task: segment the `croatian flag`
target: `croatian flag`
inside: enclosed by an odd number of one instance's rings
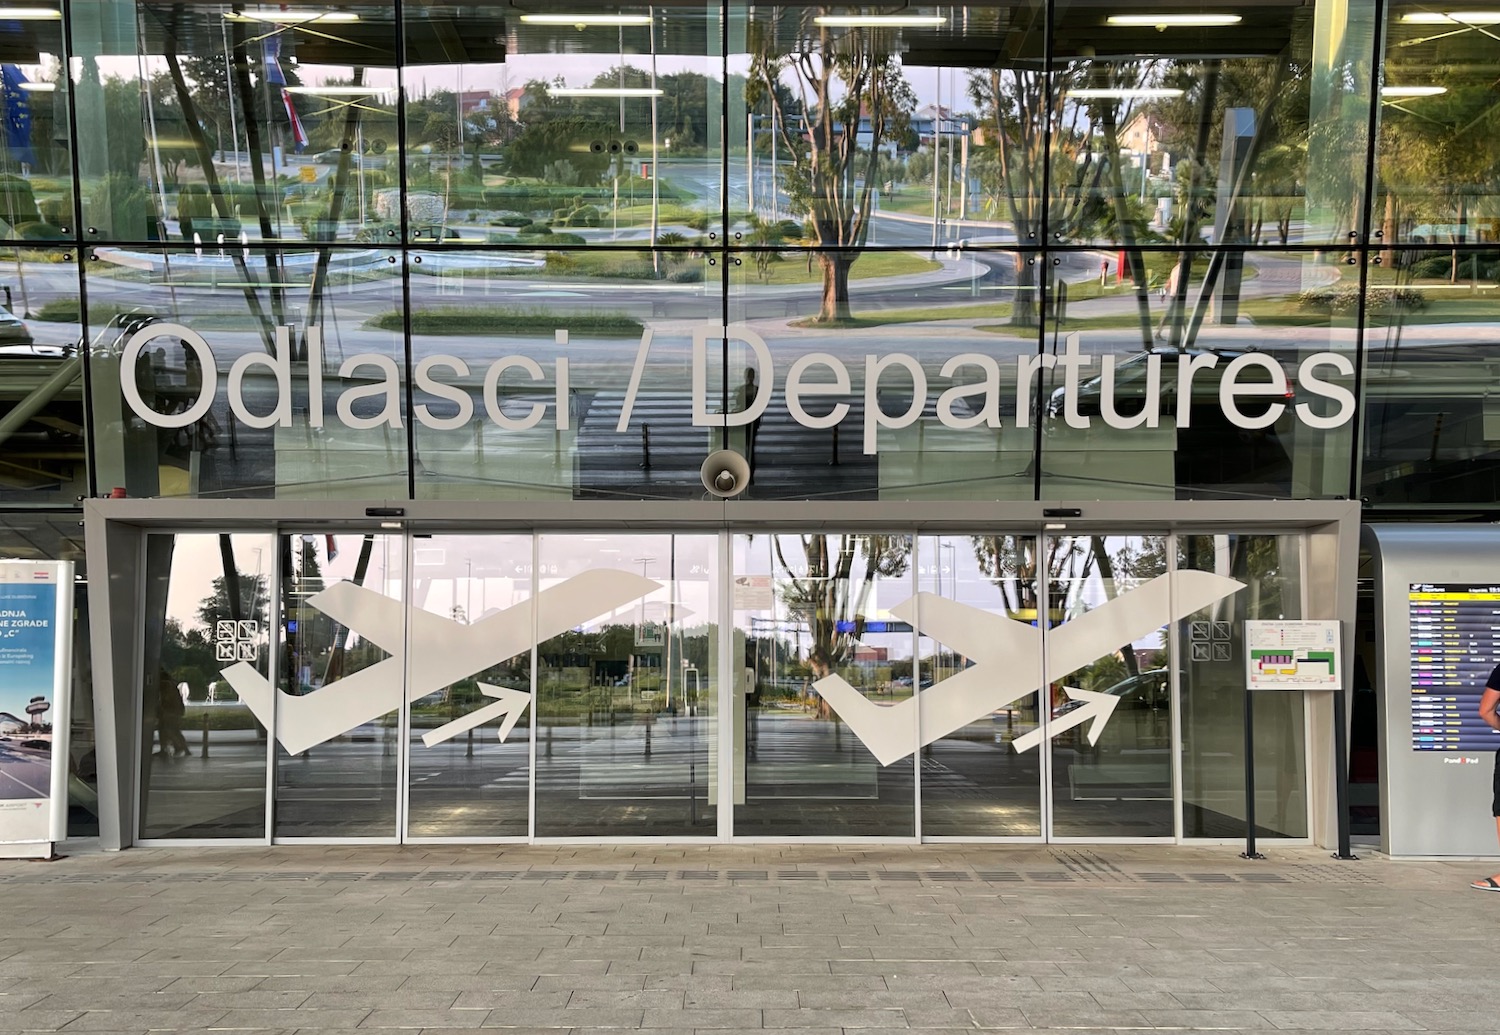
[[[274,35],[263,40],[263,64],[267,82],[280,88],[280,94],[293,137],[296,153],[303,153],[309,140],[295,109],[292,97],[287,88],[287,81],[279,63],[280,45],[280,35]]]

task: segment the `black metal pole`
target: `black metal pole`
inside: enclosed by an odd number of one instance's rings
[[[1253,740],[1253,701],[1254,691],[1246,686],[1244,698],[1244,729],[1246,850],[1240,857],[1253,860],[1264,859],[1264,855],[1258,852],[1256,846],[1255,789],[1255,778]]]
[[[1337,849],[1332,858],[1347,861],[1357,860],[1351,849],[1351,830],[1348,800],[1349,770],[1347,724],[1347,705],[1344,689],[1334,690],[1334,739],[1336,775],[1335,788],[1335,799],[1337,830]]]

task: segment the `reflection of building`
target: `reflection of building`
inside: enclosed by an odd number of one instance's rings
[[[1171,174],[1172,157],[1162,145],[1164,122],[1153,110],[1148,108],[1138,111],[1119,131],[1119,145],[1122,152],[1128,153],[1131,163],[1139,167],[1143,161],[1152,174],[1166,176]]]
[[[458,94],[457,98],[460,114],[463,117],[490,110],[494,97],[490,90],[467,90]]]

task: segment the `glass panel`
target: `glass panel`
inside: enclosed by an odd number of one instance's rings
[[[588,4],[577,14],[419,0],[404,6],[408,94],[406,112],[408,204],[414,240],[456,237],[546,247],[628,242],[652,245],[695,240],[722,226],[720,179],[722,105],[721,14],[719,4],[672,6]]]
[[[72,561],[75,566],[73,648],[73,679],[71,696],[69,804],[68,829],[69,837],[86,837],[98,835],[98,770],[96,757],[88,597],[87,568],[83,536],[76,514],[33,514],[12,513],[0,518],[0,556],[5,558]]]
[[[302,248],[277,250],[216,246],[196,249],[85,249],[94,418],[99,434],[96,460],[100,485],[124,488],[131,497],[229,496],[291,499],[406,498],[408,471],[401,274],[397,253],[372,249]]]
[[[1069,641],[1065,648],[1051,635],[1047,644],[1051,701],[1052,835],[1058,837],[1169,837],[1174,834],[1172,730],[1168,640],[1169,604],[1158,607],[1128,604],[1130,640],[1122,643]],[[1167,542],[1164,536],[1081,536],[1052,536],[1043,539],[1048,586],[1049,621],[1056,630],[1104,606],[1120,607],[1114,601],[1167,571]],[[1092,745],[1088,735],[1096,720],[1083,718],[1096,706],[1067,692],[1069,688],[1106,694],[1119,699]]]
[[[407,834],[411,837],[525,837],[528,832],[531,720],[531,614],[525,603],[531,599],[532,537],[443,535],[412,538],[412,605],[437,619],[412,630],[413,642],[441,652],[449,641],[455,655],[471,651],[475,642],[525,645],[514,656],[495,658],[493,649],[473,662],[488,661],[487,665],[445,686],[431,687],[431,665],[419,663],[408,666],[410,712],[408,744],[410,753]],[[505,696],[506,689],[526,697]]]
[[[745,716],[736,718],[734,831],[735,835],[831,837],[861,836],[910,837],[915,833],[914,759],[907,753],[884,766],[861,740],[857,729],[880,732],[885,712],[881,707],[911,697],[912,685],[896,683],[898,668],[911,669],[913,641],[911,628],[891,615],[890,608],[910,599],[913,540],[908,536],[837,534],[736,536],[734,542],[736,593],[734,662],[744,653],[745,695],[733,694],[737,706],[744,699]],[[842,678],[849,699],[843,716],[813,684],[832,675]],[[895,720],[897,749],[916,746],[915,711]]]
[[[62,244],[51,246],[0,246],[0,422],[21,406],[31,413],[19,426],[0,434],[0,503],[39,503],[53,499],[70,504],[91,493],[87,463],[83,360],[80,350],[79,282],[75,248]]]
[[[1346,242],[1361,223],[1372,70],[1375,4],[1320,0],[1313,4],[1282,0],[1257,3],[1189,2],[1159,13],[1082,0],[1058,0],[1054,15],[1053,106],[1021,102],[1039,89],[1025,72],[1002,70],[980,73],[986,125],[996,139],[1014,141],[1010,167],[1039,167],[1044,128],[1052,141],[1047,241],[1094,242],[1124,245],[1167,241],[1176,245]],[[1051,115],[1012,124],[1016,107]],[[1146,270],[1133,261],[1128,268],[1144,287]]]
[[[6,131],[0,135],[0,239],[44,241],[72,237],[74,230],[68,91],[62,87],[65,48],[61,4],[54,2],[9,7],[5,19],[5,63],[0,72],[0,92],[5,102]]]
[[[538,538],[538,651],[535,833],[541,837],[715,836],[717,832],[717,700],[719,563],[716,537],[653,535],[551,535]]]
[[[279,837],[395,837],[400,746],[398,729],[404,686],[400,654],[405,625],[404,539],[396,535],[287,535],[279,536],[281,572],[277,715],[274,833]]]
[[[410,284],[416,443],[420,464],[415,486],[418,498],[472,499],[701,498],[704,492],[699,473],[704,457],[717,446],[721,431],[693,424],[692,387],[694,342],[701,342],[710,399],[719,400],[722,340],[705,340],[703,318],[721,307],[720,267],[693,250],[498,251],[453,249],[419,252],[412,257]],[[644,354],[640,383],[633,382],[635,363]]]
[[[1366,362],[1362,373],[1364,437],[1360,494],[1373,506],[1486,505],[1500,495],[1500,399],[1490,390],[1499,375],[1491,330],[1500,315],[1500,301],[1492,293],[1500,258],[1491,249],[1406,249],[1389,250],[1369,273],[1384,304],[1369,311],[1365,330]]]
[[[137,0],[136,4],[79,2],[73,9],[73,50],[85,240],[92,242],[330,240],[371,240],[380,212],[399,209],[396,168],[400,148],[395,121],[396,69],[394,3],[345,4],[334,10]]]
[[[142,692],[140,838],[265,838],[267,730],[225,677],[222,670],[246,662],[264,680],[270,673],[270,583],[275,549],[272,535],[152,534],[147,537],[147,569]]]
[[[1239,580],[1248,588],[1179,622],[1178,629],[1182,669],[1181,696],[1184,837],[1239,837],[1245,833],[1244,781],[1244,620],[1301,618],[1300,535],[1229,535],[1183,535],[1178,538],[1179,568],[1212,572]],[[1254,702],[1254,745],[1256,769],[1256,833],[1258,837],[1307,837],[1304,691],[1257,693]]]
[[[1014,324],[1016,302],[1026,291],[1019,274],[1036,256],[989,249],[944,252],[873,250],[855,254],[849,269],[849,318],[830,322],[820,318],[819,263],[826,254],[806,249],[778,248],[735,253],[730,260],[728,406],[731,413],[757,410],[750,424],[728,428],[729,447],[745,453],[755,445],[750,499],[1033,499],[1035,435],[1030,392],[1018,387],[1018,360],[1036,355],[1038,330]],[[709,410],[722,412],[718,386],[710,384]],[[755,404],[762,386],[767,386],[763,404]]]
[[[922,748],[922,832],[924,837],[1041,836],[1041,759],[1038,750],[1017,751],[1017,739],[1039,728],[1039,691],[1033,690],[997,705],[993,712]],[[1038,637],[1037,539],[1030,536],[923,537],[919,541],[919,588],[983,612],[996,620],[1016,623]],[[937,638],[921,636],[917,682],[923,694],[942,692],[948,679],[968,670],[973,662]],[[893,686],[911,686],[912,672],[898,672],[893,664]],[[1042,682],[1039,652],[1031,673],[1037,686]]]
[[[1385,65],[1381,96],[1374,223],[1385,242],[1446,245],[1492,243],[1500,239],[1495,200],[1495,133],[1500,126],[1494,106],[1493,85],[1500,68],[1500,38],[1494,30],[1500,21],[1495,5],[1477,0],[1446,0],[1439,5],[1401,0],[1386,3]]]
[[[1354,378],[1355,318],[1359,294],[1358,265],[1298,252],[1179,252],[1154,250],[1142,256],[1155,288],[1144,294],[1101,273],[1097,253],[1057,252],[1046,260],[1052,281],[1044,357],[1045,422],[1041,498],[1337,498],[1346,496],[1355,422]],[[1117,261],[1103,263],[1114,275]]]
[[[753,218],[733,228],[732,241],[760,245],[785,242],[837,252],[866,245],[931,248],[978,238],[1015,240],[1013,214],[994,189],[1002,174],[991,146],[995,132],[982,126],[971,106],[978,75],[969,71],[996,63],[1025,68],[1040,82],[1044,57],[1044,4],[1030,0],[1012,4],[959,7],[911,6],[892,13],[848,5],[758,4],[734,9],[728,70],[731,83],[744,77],[744,104],[729,103],[729,186],[732,211],[743,207]],[[838,291],[848,268],[837,258],[824,264],[825,285]],[[846,126],[856,125],[855,147],[845,146]],[[1042,154],[1033,167],[1040,195]],[[838,303],[831,292],[829,316]]]

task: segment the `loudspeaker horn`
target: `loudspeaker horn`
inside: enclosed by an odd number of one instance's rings
[[[700,479],[708,492],[721,498],[729,498],[741,494],[748,485],[750,477],[750,467],[744,456],[733,450],[723,449],[711,453],[705,460],[700,469]]]

